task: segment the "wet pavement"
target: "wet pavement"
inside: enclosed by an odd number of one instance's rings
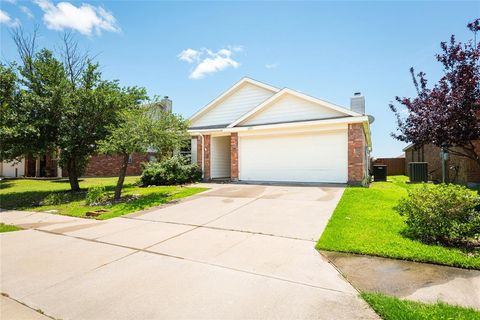
[[[361,291],[378,292],[402,298],[430,303],[441,301],[447,303],[480,309],[480,271],[457,268],[438,265],[362,255],[324,251],[320,253],[328,258],[353,286]]]

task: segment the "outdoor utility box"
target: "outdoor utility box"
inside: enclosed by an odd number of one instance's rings
[[[410,181],[411,182],[428,182],[428,163],[426,162],[410,162],[408,165],[408,173]]]
[[[373,165],[373,171],[374,181],[387,181],[387,165]]]

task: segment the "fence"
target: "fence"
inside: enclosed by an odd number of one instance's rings
[[[373,161],[374,166],[376,164],[382,164],[387,166],[387,174],[390,175],[405,175],[406,173],[406,167],[405,158],[378,158]]]

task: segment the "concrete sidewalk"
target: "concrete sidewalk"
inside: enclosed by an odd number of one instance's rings
[[[48,320],[52,319],[39,312],[41,311],[34,310],[10,298],[0,294],[0,313],[1,319],[7,319],[30,320]]]
[[[344,188],[334,187],[256,186],[226,184],[177,204],[105,221],[87,220],[43,213],[0,212],[0,221],[32,229],[0,234],[1,258],[2,264],[0,290],[34,309],[41,309],[46,315],[64,319],[152,319],[156,318],[239,319],[292,319],[378,319],[377,315],[358,296],[357,291],[313,248],[342,194]]]
[[[460,306],[474,308],[480,310],[480,271],[423,263],[369,256],[335,252],[321,251],[355,287],[361,291],[378,292],[410,300],[414,300],[427,303],[435,303],[439,301]]]

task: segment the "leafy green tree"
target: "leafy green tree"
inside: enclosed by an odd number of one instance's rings
[[[25,128],[21,131],[16,128],[14,128],[17,119],[13,116],[15,116],[11,109],[13,105],[19,102],[20,89],[19,88],[18,77],[13,67],[0,64],[0,140],[0,160],[5,159],[9,159],[14,160],[11,154],[21,153],[21,151],[7,149],[3,146],[9,145],[13,148],[22,148],[24,145],[15,145],[11,142],[15,139],[21,139],[23,132],[21,132],[29,129]]]
[[[88,63],[77,84],[72,87],[69,104],[65,106],[61,123],[59,125],[59,131],[58,146],[61,150],[60,159],[62,166],[67,168],[72,190],[79,190],[78,177],[82,175],[90,157],[96,152],[98,141],[105,138],[109,133],[109,131],[120,123],[123,110],[127,110],[140,103],[147,96],[144,88],[121,88],[118,83],[101,79],[101,74],[98,70],[98,65]]]
[[[111,127],[110,135],[105,139],[99,142],[99,152],[106,154],[117,154],[121,156],[122,160],[118,181],[116,186],[114,200],[120,200],[122,189],[128,166],[129,156],[134,153],[145,153],[150,149],[162,152],[179,148],[184,145],[188,137],[188,122],[179,116],[165,111],[158,111],[158,105],[153,104],[135,109],[122,111],[119,124]],[[156,109],[155,113],[151,112]]]
[[[80,55],[77,44],[69,34],[65,34],[61,59],[56,57],[52,51],[44,49],[37,52],[35,42],[36,34],[29,36],[19,30],[13,35],[20,57],[20,65],[0,66],[1,95],[0,138],[1,145],[0,156],[5,160],[16,160],[28,154],[37,156],[60,150],[60,164],[67,169],[71,188],[74,192],[80,190],[78,179],[83,173],[89,159],[97,147],[97,141],[104,139],[109,133],[110,128],[118,124],[121,112],[140,104],[146,99],[146,91],[142,88],[132,87],[122,88],[117,81],[109,81],[102,79],[98,64],[93,63],[86,54]]]
[[[172,156],[174,151],[184,147],[189,141],[190,135],[188,134],[189,122],[181,116],[168,111],[166,111],[158,106],[159,102],[154,102],[146,108],[147,115],[152,118],[155,122],[153,129],[150,133],[150,142],[151,146],[156,152],[159,159]]]
[[[37,155],[44,154],[55,149],[55,142],[58,136],[58,125],[62,115],[58,111],[63,109],[65,101],[62,97],[67,96],[66,79],[62,64],[54,58],[52,52],[46,50],[42,50],[33,57],[28,59],[28,63],[18,66],[13,64],[8,67],[3,65],[0,70],[2,81],[2,115],[0,119],[0,127],[1,155],[4,160],[16,160],[28,154]]]

